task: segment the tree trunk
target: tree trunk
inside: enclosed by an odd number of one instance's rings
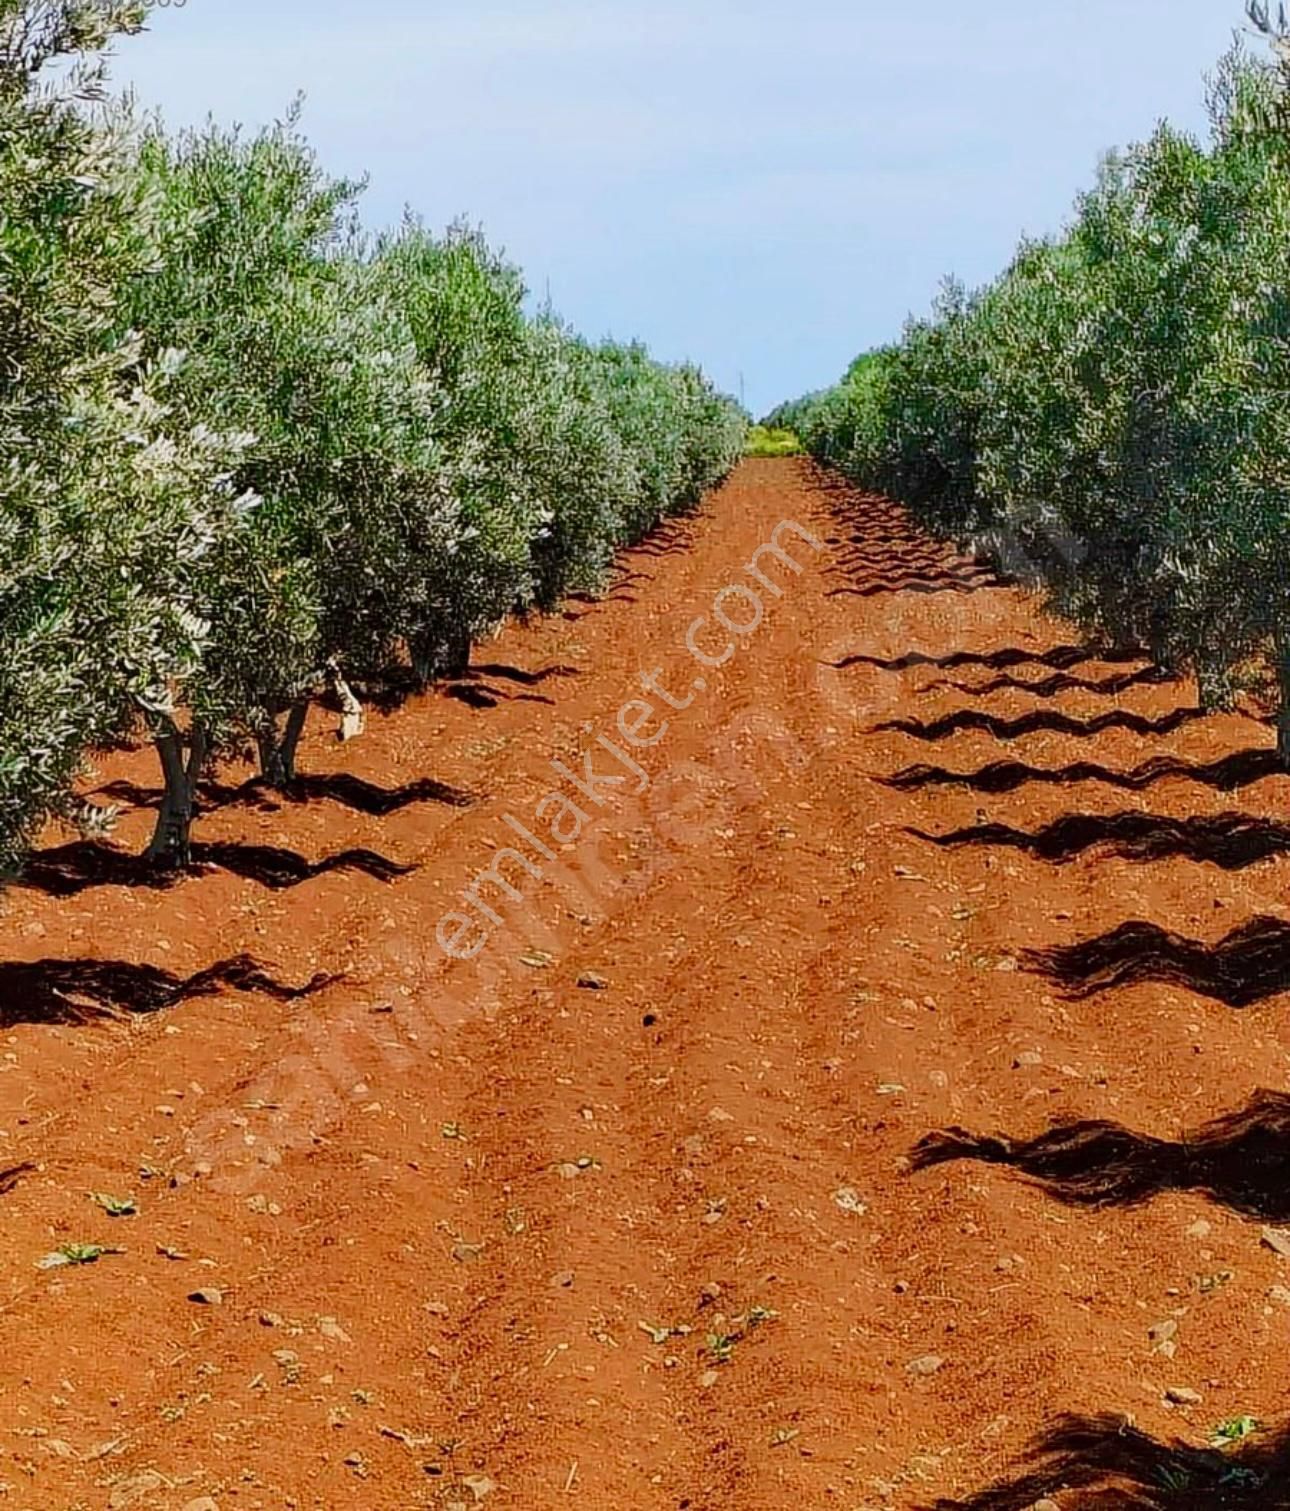
[[[452,677],[462,677],[469,670],[471,650],[471,639],[469,631],[465,626],[454,626],[448,632],[445,656],[445,675]]]
[[[423,687],[438,678],[460,678],[469,668],[471,641],[469,630],[463,626],[438,626],[416,637],[410,648],[413,671],[419,683]]]
[[[279,733],[276,717],[267,715],[256,735],[261,778],[274,789],[283,791],[295,781],[297,749],[308,717],[308,699],[301,699],[290,707],[284,729]]]
[[[1280,706],[1276,721],[1277,731],[1277,753],[1283,767],[1290,772],[1290,631],[1283,629],[1277,637],[1276,649],[1277,667],[1280,689]]]
[[[345,680],[337,660],[328,662],[327,674],[330,687],[340,706],[341,722],[337,732],[338,739],[344,743],[362,735],[365,729],[365,715],[363,707]]]
[[[163,772],[165,789],[154,835],[145,858],[160,869],[183,869],[191,864],[191,828],[194,816],[196,787],[205,763],[207,744],[205,732],[200,724],[195,724],[190,732],[188,757],[185,762],[183,735],[169,719],[163,730],[155,736],[155,742]]]
[[[426,688],[438,673],[438,660],[437,643],[430,634],[422,634],[414,637],[409,647],[412,668],[415,679],[419,687]]]

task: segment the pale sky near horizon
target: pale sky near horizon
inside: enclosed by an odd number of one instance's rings
[[[407,204],[437,228],[464,214],[524,268],[529,285],[589,336],[640,336],[663,359],[693,358],[759,415],[782,399],[834,381],[858,351],[897,336],[907,313],[924,311],[947,272],[977,285],[1004,266],[1020,235],[1057,230],[1106,149],[1146,135],[1160,118],[1204,132],[1204,78],[1244,21],[1241,0],[1081,0],[1073,7],[1032,0],[932,0],[902,4],[857,0],[578,0],[275,0],[191,0],[155,11],[148,35],[121,41],[112,73],[175,127],[214,118],[255,127],[279,117],[298,92],[305,93],[304,131],[334,173],[370,176],[362,215],[373,228],[396,222]]]

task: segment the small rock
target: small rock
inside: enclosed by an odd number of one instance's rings
[[[165,1488],[167,1483],[157,1471],[149,1470],[138,1475],[121,1480],[113,1487],[107,1502],[110,1511],[120,1511]]]
[[[1290,1258],[1290,1230],[1276,1229],[1265,1227],[1261,1235],[1263,1243],[1283,1258]]]
[[[700,1308],[713,1304],[719,1300],[722,1294],[722,1288],[718,1282],[708,1282],[701,1288],[699,1304]]]
[[[333,1340],[347,1344],[352,1341],[350,1337],[339,1324],[335,1317],[320,1317],[317,1324],[318,1332],[322,1335]]]
[[[709,1369],[701,1374],[698,1382],[701,1387],[706,1389],[716,1384],[719,1378],[718,1372],[714,1369]]]
[[[1269,1290],[1268,1295],[1270,1299],[1284,1306],[1290,1306],[1290,1290],[1282,1286],[1274,1286]]]
[[[262,1326],[274,1328],[283,1326],[283,1318],[278,1314],[273,1312],[265,1311],[259,1314],[259,1321]]]
[[[1198,1405],[1202,1403],[1203,1398],[1197,1391],[1184,1387],[1167,1387],[1164,1393],[1166,1401],[1172,1404],[1181,1406]]]
[[[558,1173],[562,1179],[572,1180],[577,1178],[581,1172],[579,1166],[575,1163],[569,1162],[565,1162],[558,1166]]]
[[[1173,1319],[1166,1319],[1151,1326],[1148,1330],[1148,1337],[1152,1346],[1152,1351],[1158,1353],[1167,1358],[1173,1358],[1177,1349],[1176,1336],[1178,1332],[1178,1322]]]
[[[211,1287],[200,1289],[190,1293],[187,1298],[191,1302],[202,1305],[218,1306],[223,1304],[224,1296],[220,1289]]]
[[[471,1474],[462,1477],[462,1484],[471,1491],[476,1503],[482,1502],[495,1488],[495,1482],[485,1474]]]
[[[1038,1052],[1028,1051],[1018,1055],[1013,1062],[1013,1068],[1036,1068],[1043,1064],[1042,1056]]]
[[[606,978],[594,972],[583,972],[577,979],[577,986],[582,989],[593,990],[605,990],[609,984]]]
[[[929,1354],[912,1360],[907,1366],[907,1371],[912,1374],[922,1376],[931,1376],[935,1374],[943,1367],[945,1362],[943,1358],[934,1354]]]
[[[1202,1240],[1210,1236],[1212,1228],[1211,1224],[1204,1219],[1199,1219],[1186,1230],[1186,1236],[1193,1239]]]
[[[836,1205],[844,1212],[852,1215],[863,1216],[867,1210],[866,1204],[855,1190],[849,1187],[843,1187],[836,1191],[833,1198]]]
[[[203,1496],[194,1499],[185,1504],[181,1511],[219,1511],[218,1503],[211,1497]]]
[[[549,1283],[552,1288],[569,1288],[573,1286],[575,1277],[574,1272],[567,1270],[553,1274]]]

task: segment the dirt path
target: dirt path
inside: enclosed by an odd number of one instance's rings
[[[320,727],[302,757],[313,784],[291,804],[224,787],[201,826],[206,871],[165,891],[143,888],[83,845],[44,855],[29,888],[7,896],[0,982],[0,1345],[0,1503],[21,1508],[405,1508],[909,1508],[999,1487],[998,1511],[1053,1495],[1065,1511],[1137,1456],[1150,1478],[1173,1435],[1201,1445],[1226,1418],[1275,1419],[1285,1403],[1290,1267],[1260,1236],[1290,1222],[1289,779],[1269,772],[1270,731],[1246,715],[1193,715],[1194,690],[1133,664],[1078,659],[1019,593],[917,536],[890,505],[857,499],[791,461],[746,464],[700,514],[627,555],[609,599],[503,635],[479,653],[472,679],[377,719],[342,762]],[[147,830],[152,770],[143,755],[107,763],[126,847]],[[1063,1413],[1110,1414],[1055,1470],[1023,1455]],[[948,1126],[1025,1141],[1075,1118],[1114,1123],[1033,1148],[1005,1143],[914,1146]],[[86,1241],[122,1247],[86,1266],[38,1270],[42,1253]],[[786,520],[828,542],[818,554],[791,530],[778,536],[802,572],[757,551]],[[475,878],[508,846],[513,900]],[[135,1197],[138,1215],[109,1218],[90,1193]],[[1243,1111],[1199,1143],[1181,1135]]]

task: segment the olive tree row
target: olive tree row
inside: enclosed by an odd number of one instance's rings
[[[566,591],[599,587],[615,549],[696,500],[738,457],[745,418],[692,368],[660,366],[637,347],[588,346],[547,311],[529,316],[521,275],[464,225],[436,238],[413,219],[375,239],[357,225],[358,185],[328,176],[300,135],[295,115],[253,136],[214,127],[175,138],[103,100],[97,52],[111,35],[139,27],[144,8],[62,0],[0,0],[0,804],[0,863],[12,867],[46,819],[76,813],[75,784],[88,752],[143,731],[157,743],[166,792],[150,854],[161,863],[185,862],[199,776],[215,754],[253,749],[268,782],[289,784],[310,702],[326,687],[340,697],[346,736],[362,726],[353,688],[405,666],[422,681],[465,670],[472,641],[509,614],[551,608]],[[71,57],[52,88],[41,77],[48,64]]]
[[[1283,398],[1290,385],[1290,155],[1281,122],[1284,84],[1279,70],[1237,50],[1224,59],[1210,84],[1212,136],[1205,144],[1164,125],[1150,139],[1108,159],[1061,237],[1023,245],[1002,278],[973,294],[949,284],[929,319],[911,321],[899,346],[872,359],[875,372],[807,405],[803,428],[816,450],[867,484],[899,496],[934,530],[992,551],[1047,592],[1052,608],[1080,623],[1095,641],[1141,649],[1166,664],[1196,671],[1205,700],[1215,705],[1275,674],[1281,684],[1281,751],[1290,760],[1290,420]]]

